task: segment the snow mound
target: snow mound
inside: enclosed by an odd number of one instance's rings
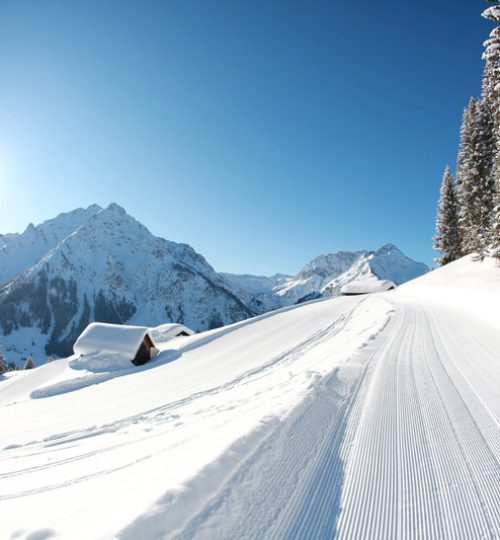
[[[354,281],[345,285],[341,289],[341,295],[350,295],[367,294],[384,292],[397,288],[396,284],[392,281],[388,280],[367,279],[363,280]]]

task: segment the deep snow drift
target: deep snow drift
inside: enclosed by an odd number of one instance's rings
[[[108,373],[76,372],[68,365],[71,359],[57,361],[29,372],[21,372],[0,381],[1,422],[0,427],[0,537],[11,538],[297,538],[425,538],[496,539],[500,532],[500,362],[500,317],[497,300],[500,293],[500,272],[488,261],[481,264],[465,259],[388,293],[325,300],[289,308],[217,330],[164,342],[161,354],[149,364]],[[456,290],[477,299],[474,309],[456,305]]]

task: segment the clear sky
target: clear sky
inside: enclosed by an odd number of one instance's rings
[[[366,1],[310,0],[96,0],[0,0],[0,232],[16,232],[75,207],[117,202],[155,234],[176,241],[189,243],[219,271],[267,274],[278,272],[294,273],[315,255],[339,250],[375,249],[390,241],[414,258],[431,264],[436,203],[444,166],[455,163],[461,114],[470,96],[480,94],[482,44],[491,26],[479,16],[486,3],[481,0]]]

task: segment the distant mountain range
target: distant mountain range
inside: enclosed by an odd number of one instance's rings
[[[342,286],[353,281],[364,280],[373,277],[380,279],[393,281],[398,285],[426,273],[429,269],[425,264],[414,261],[406,256],[395,245],[387,244],[375,252],[371,251],[346,252],[344,251],[319,256],[309,262],[295,277],[278,274],[272,277],[262,277],[246,275],[222,274],[231,289],[252,311],[261,312],[317,298],[338,296]]]
[[[104,209],[96,205],[62,214],[37,226],[30,224],[22,234],[0,234],[0,328],[3,335],[3,349],[8,361],[21,362],[30,354],[37,364],[43,363],[48,355],[63,356],[71,354],[74,341],[87,324],[93,320],[154,326],[168,321],[179,322],[199,331],[235,322],[266,311],[320,296],[336,296],[344,283],[371,275],[401,283],[425,273],[429,268],[404,256],[395,246],[387,245],[376,252],[341,252],[318,257],[308,264],[294,277],[279,274],[269,277],[217,273],[202,256],[187,245],[172,242],[156,237],[118,205],[112,204]]]

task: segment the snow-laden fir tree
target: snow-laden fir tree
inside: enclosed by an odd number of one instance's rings
[[[500,260],[500,26],[496,26],[490,34],[490,38],[484,43],[485,47],[483,58],[485,61],[485,66],[483,78],[483,98],[492,112],[494,128],[495,144],[495,152],[493,169],[492,174],[494,193],[490,221],[490,245],[493,255]],[[500,23],[500,4],[495,0],[490,0],[490,3],[495,4],[483,12],[483,17],[496,23]]]
[[[467,250],[465,245],[465,241],[467,225],[467,220],[465,215],[465,211],[462,211],[462,190],[463,178],[466,177],[467,167],[471,160],[470,144],[471,124],[471,118],[476,106],[476,100],[471,97],[468,107],[464,108],[460,133],[460,142],[457,160],[456,179],[456,189],[458,213],[458,221],[461,252],[467,255]]]
[[[2,375],[8,370],[8,366],[4,356],[1,350],[0,351],[0,375]]]
[[[489,107],[484,101],[471,98],[469,105],[464,114],[461,132],[460,148],[457,165],[457,192],[459,207],[459,221],[461,248],[463,254],[476,253],[482,258],[488,250],[490,241],[491,223],[493,207],[494,181],[492,174],[493,170],[495,151],[495,141],[492,115]]]
[[[442,266],[459,258],[462,256],[460,235],[458,223],[458,206],[454,179],[448,166],[444,174],[441,188],[438,212],[437,216],[436,229],[437,233],[435,237],[434,249],[444,255],[436,261]]]
[[[35,366],[35,365],[31,356],[28,356],[28,357],[25,362],[23,370],[33,369]]]

